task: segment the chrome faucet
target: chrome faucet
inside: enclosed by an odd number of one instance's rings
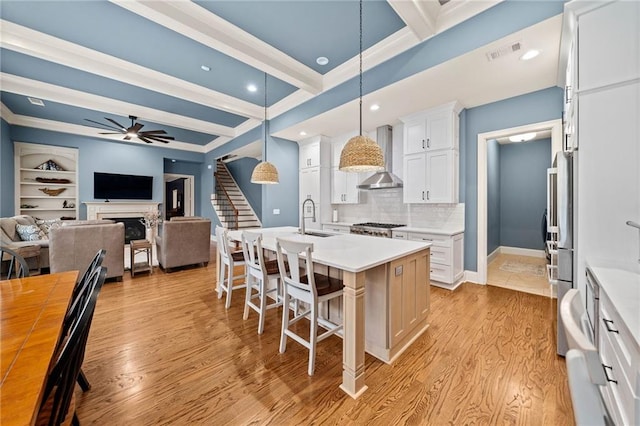
[[[639,232],[639,237],[640,235],[640,224],[636,222],[630,220],[626,222],[626,225],[631,226],[629,227],[637,228]],[[640,255],[639,253],[638,263],[640,263]]]
[[[303,236],[306,233],[305,228],[305,219],[310,218],[306,216],[305,215],[305,206],[307,202],[311,202],[312,206],[312,214],[311,218],[313,222],[316,222],[315,209],[315,205],[314,201],[310,198],[308,198],[303,202],[302,207],[300,223],[300,232]]]

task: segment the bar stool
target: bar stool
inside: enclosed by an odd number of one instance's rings
[[[286,351],[287,337],[290,337],[305,347],[309,349],[308,375],[313,375],[315,366],[316,343],[342,330],[344,326],[324,322],[321,326],[328,330],[318,337],[318,313],[321,303],[343,296],[343,284],[342,280],[319,274],[314,272],[314,267],[312,258],[313,244],[277,238],[276,250],[278,263],[282,281],[284,283],[283,300],[284,306],[288,306],[291,298],[303,302],[308,305],[308,309],[301,313],[294,312],[293,318],[289,320],[289,309],[283,309],[283,315],[280,348],[280,354]],[[308,318],[310,322],[309,342],[288,327],[303,318]],[[307,264],[303,267],[306,275],[300,277],[300,256],[304,256]],[[285,268],[285,255],[290,268]]]
[[[250,307],[259,314],[258,333],[262,335],[264,328],[266,310],[282,306],[282,294],[280,286],[280,275],[277,260],[271,260],[265,261],[262,246],[262,234],[244,231],[242,234],[242,248],[246,262],[247,282],[244,313],[242,318],[247,321]],[[269,281],[276,278],[277,282],[276,287],[271,289],[267,288]],[[275,302],[268,304],[267,299],[270,293],[275,293]],[[258,299],[258,304],[253,303],[253,299]]]
[[[246,263],[242,251],[230,252],[229,249],[227,234],[227,229],[217,225],[216,230],[217,246],[221,261],[218,267],[218,285],[217,290],[219,299],[223,297],[223,292],[227,293],[225,308],[229,309],[231,302],[231,293],[235,290],[246,288],[246,281],[241,284],[235,285],[233,281],[246,277]],[[244,269],[244,274],[234,276],[234,267],[242,265]],[[225,276],[225,268],[226,270],[226,279]]]

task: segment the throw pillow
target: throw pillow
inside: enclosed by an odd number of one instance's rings
[[[56,228],[61,226],[61,221],[58,219],[47,219],[49,220],[42,219],[38,219],[37,218],[36,223],[43,232],[48,237],[50,229],[52,228]]]
[[[17,224],[16,229],[22,241],[36,241],[48,238],[46,236],[39,226],[35,225],[25,225]]]

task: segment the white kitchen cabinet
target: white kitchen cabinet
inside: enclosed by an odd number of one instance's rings
[[[417,203],[421,204],[438,203],[458,203],[458,152],[454,150],[439,150],[437,151],[406,155],[403,164],[405,172],[403,199],[404,203]]]
[[[430,277],[432,285],[452,290],[461,284],[463,276],[463,262],[464,234],[460,233],[452,235],[444,235],[420,232],[397,231],[395,229],[392,233],[392,238],[414,241],[420,241],[432,243],[430,257]]]
[[[311,137],[300,142],[299,157],[299,168],[302,169],[312,167],[330,167],[330,146],[329,139],[324,136]]]
[[[400,119],[404,124],[404,155],[429,151],[445,149],[458,149],[459,145],[458,129],[459,123],[458,115],[461,109],[457,102],[453,102],[441,106],[407,116]]]
[[[78,215],[78,178],[77,174],[78,154],[78,149],[46,145],[16,142],[14,146],[15,186],[15,209],[16,215],[29,215],[44,219],[57,219],[61,218],[76,219]]]
[[[326,231],[341,233],[350,233],[350,226],[348,225],[335,224],[331,223],[333,224],[324,224],[323,226],[323,230]]]
[[[343,172],[333,167],[331,175],[331,204],[357,204],[359,201],[359,190],[357,186],[359,183],[360,173]]]
[[[324,136],[316,136],[300,142],[299,157],[299,220],[300,218],[302,205],[307,198],[312,199],[316,207],[315,213],[316,221],[312,223],[311,219],[305,219],[305,225],[307,229],[321,229],[321,222],[330,222],[331,180],[330,171],[331,149],[330,142],[328,138]],[[305,216],[312,216],[311,204],[307,202]]]

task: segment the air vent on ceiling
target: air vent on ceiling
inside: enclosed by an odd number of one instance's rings
[[[521,41],[517,41],[501,47],[495,50],[486,53],[487,58],[490,62],[499,58],[518,52],[523,48]]]
[[[31,104],[44,107],[45,105],[43,101],[43,100],[36,98],[28,97],[28,100]]]

